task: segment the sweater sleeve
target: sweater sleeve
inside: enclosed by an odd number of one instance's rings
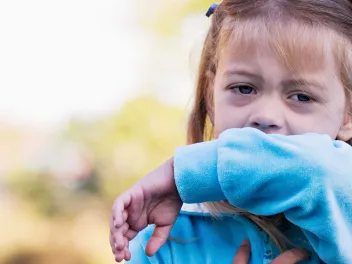
[[[258,130],[250,128],[230,129],[222,133],[217,140],[181,147],[175,152],[175,177],[176,185],[182,199],[186,203],[198,203],[212,201],[228,200],[232,205],[257,215],[271,215],[284,213],[287,219],[301,228],[319,256],[325,263],[352,263],[352,171],[350,167],[352,163],[352,147],[343,142],[331,140],[329,136],[317,134],[309,134],[293,136],[268,135]]]

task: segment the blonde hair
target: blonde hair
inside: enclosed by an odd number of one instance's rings
[[[338,66],[341,80],[345,89],[346,99],[346,110],[351,113],[352,105],[351,96],[352,84],[352,2],[345,0],[336,1],[330,0],[319,1],[309,0],[224,0],[217,8],[212,17],[212,22],[204,43],[198,72],[195,99],[188,123],[188,145],[212,139],[213,135],[213,97],[212,90],[213,80],[217,70],[219,55],[231,38],[236,46],[234,50],[241,52],[246,47],[256,42],[268,44],[287,65],[293,69],[299,69],[303,67],[313,67],[322,61],[326,51],[332,51]],[[269,217],[257,216],[235,207],[226,202],[204,203],[214,216],[221,215],[221,212],[226,212],[242,214],[259,226],[283,250],[288,241],[283,234],[277,227],[284,218],[283,214]]]

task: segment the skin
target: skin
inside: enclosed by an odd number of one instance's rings
[[[309,255],[308,254],[305,250],[295,248],[297,249],[292,249],[285,252],[280,255],[271,262],[271,264],[294,264],[300,261],[309,259]],[[237,251],[235,256],[232,262],[232,264],[248,264],[250,257],[251,250],[249,241],[245,240]]]
[[[286,135],[295,135],[307,133],[314,133],[327,134],[333,139],[340,139],[346,141],[352,138],[352,130],[351,117],[346,110],[346,98],[339,74],[332,52],[326,51],[321,62],[312,64],[308,67],[297,67],[300,71],[294,71],[283,63],[270,48],[262,44],[248,48],[239,55],[230,40],[220,56],[217,72],[213,79],[213,86],[207,88],[212,89],[214,96],[213,109],[209,109],[209,114],[213,122],[216,136],[225,130],[231,128],[253,127],[261,130],[266,133],[272,133]],[[146,254],[151,257],[165,243],[181,208],[182,202],[177,191],[174,179],[173,159],[170,159],[146,176],[134,186],[119,196],[114,203],[110,229],[110,243],[116,261],[129,260],[131,256],[127,243],[149,224],[155,224],[156,228],[146,247]],[[281,263],[289,264],[307,258],[307,254],[300,250],[295,249],[282,253],[272,264]],[[232,263],[239,264],[248,263],[251,247],[247,244],[239,247]]]
[[[321,63],[302,69],[298,73],[289,69],[267,45],[260,45],[247,49],[244,53],[238,54],[233,47],[232,41],[230,41],[220,56],[219,66],[214,81],[213,91],[214,95],[214,124],[216,137],[225,130],[231,128],[253,127],[261,130],[266,133],[272,133],[286,135],[295,135],[309,133],[327,134],[333,139],[346,137],[350,136],[350,119],[345,110],[346,101],[345,94],[332,53],[327,53]]]
[[[153,171],[147,175],[133,187],[122,194],[115,200],[113,207],[113,212],[110,224],[110,244],[116,261],[131,260],[131,254],[128,247],[129,241],[136,237],[138,231],[144,229],[150,224],[155,224],[156,226],[151,238],[148,242],[146,248],[146,254],[150,256],[154,255],[159,248],[167,241],[172,227],[176,220],[182,205],[182,201],[177,192],[173,176],[173,159],[170,159]],[[302,249],[293,249],[283,253],[273,260],[272,264],[293,264],[309,257],[306,251]],[[245,240],[237,250],[232,263],[235,264],[248,264],[251,252],[249,241]]]

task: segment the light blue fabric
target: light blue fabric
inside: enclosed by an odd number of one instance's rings
[[[343,142],[331,140],[327,135],[309,134],[293,136],[269,135],[252,128],[243,129],[231,129],[222,133],[217,140],[187,146],[177,149],[175,156],[175,179],[180,196],[185,203],[200,203],[210,201],[228,200],[231,204],[257,215],[271,215],[283,213],[292,224],[285,233],[295,245],[314,250],[325,263],[352,263],[352,169],[352,147]],[[279,254],[278,249],[271,243],[266,235],[244,217],[233,215],[225,215],[222,220],[215,219],[207,214],[182,212],[173,228],[171,236],[179,239],[188,240],[197,239],[193,241],[180,242],[169,240],[153,258],[146,258],[143,250],[154,226],[150,226],[139,234],[131,243],[133,257],[131,263],[230,263],[243,238],[250,238],[252,253],[250,263],[268,263]],[[313,259],[306,263],[320,263],[313,252]]]
[[[145,264],[149,263],[156,264],[194,264],[231,263],[241,243],[245,239],[250,239],[252,254],[249,264],[268,264],[280,253],[279,249],[269,240],[268,236],[255,225],[247,219],[241,216],[235,215],[225,215],[220,219],[215,219],[208,214],[200,213],[181,212],[171,232],[171,237],[161,249],[153,257],[147,257],[145,253],[145,248],[148,241],[152,234],[154,226],[150,225],[144,230],[139,233],[135,239],[131,241],[130,248],[132,255],[132,259],[126,263],[139,264]],[[291,226],[287,233],[294,233],[294,237],[288,235],[295,247],[305,248],[312,252],[313,251],[300,229]],[[316,264],[321,263],[314,252],[311,260],[299,263],[305,264],[312,263]]]

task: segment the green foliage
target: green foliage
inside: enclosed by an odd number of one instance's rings
[[[89,122],[81,122],[77,120],[72,120],[64,134],[66,139],[73,140],[82,144],[88,148],[93,155],[97,166],[96,171],[106,194],[111,199],[134,183],[165,160],[173,155],[175,148],[185,144],[185,117],[183,112],[177,108],[171,107],[161,103],[152,97],[142,97],[131,100],[115,113],[101,120]]]
[[[31,225],[40,219],[57,233],[63,233],[64,240],[67,234],[73,234],[72,230],[66,228],[66,224],[72,225],[74,219],[81,217],[80,227],[89,217],[83,217],[88,210],[104,219],[110,216],[112,200],[119,194],[172,155],[176,147],[186,144],[186,120],[185,113],[180,109],[166,105],[151,97],[139,97],[128,102],[115,112],[105,117],[93,120],[72,119],[60,134],[59,141],[77,143],[81,146],[88,155],[88,160],[90,171],[90,177],[83,182],[78,182],[79,187],[70,188],[70,182],[64,184],[65,180],[71,181],[70,175],[53,175],[52,171],[19,171],[10,176],[6,184],[12,197],[19,198],[20,203],[19,207],[14,207],[14,216],[10,219],[22,219],[21,213],[28,213],[17,209],[23,206],[30,211],[30,217],[34,213],[33,219],[22,217]],[[163,37],[170,37],[177,32],[184,18],[189,15],[196,13],[204,14],[214,0],[199,0],[176,1],[149,0],[147,7],[145,1],[136,0],[140,7],[141,13],[137,15],[144,26]],[[74,264],[108,263],[82,254],[73,247],[64,245],[60,248],[51,247],[51,241],[47,246],[45,241],[44,246],[37,241],[42,247],[34,249],[18,247],[13,241],[25,239],[21,236],[13,236],[17,238],[8,243],[14,247],[14,251],[0,257],[0,262],[6,264],[33,264],[55,263]],[[106,245],[102,248],[108,248],[108,220],[105,228],[98,220],[96,226],[89,221],[80,241],[88,241],[87,244],[91,244],[95,241],[101,245],[106,233]],[[48,228],[41,223],[29,231],[31,243],[42,235],[37,231],[40,226],[44,234]],[[11,132],[3,135],[3,145],[8,142],[20,142],[20,135]],[[105,253],[98,249],[99,253],[86,251],[92,255],[102,257]],[[5,155],[17,155],[17,151],[13,153],[11,144],[9,150]],[[62,237],[52,236],[53,242],[59,241]],[[15,229],[12,234],[23,233]],[[95,236],[85,236],[89,231]],[[109,249],[108,258],[112,257]],[[56,152],[54,159],[59,157]],[[70,230],[66,233],[61,230]]]
[[[161,163],[172,156],[177,146],[185,145],[185,119],[182,111],[159,102],[151,97],[140,97],[127,103],[115,113],[102,119],[89,122],[87,121],[72,120],[62,135],[62,139],[82,145],[92,158],[90,160],[90,171],[86,178],[82,180],[60,175],[52,175],[48,172],[40,172],[20,171],[11,175],[9,185],[10,189],[21,198],[26,201],[41,215],[49,218],[67,216],[78,214],[87,204],[87,197],[98,197],[109,209],[113,199],[120,193],[131,186],[139,179],[155,168]]]
[[[96,189],[92,187],[92,184],[88,179],[86,188],[68,188],[63,185],[54,178],[53,175],[43,173],[23,171],[15,173],[11,176],[8,185],[12,193],[16,195],[29,204],[33,209],[36,212],[40,215],[47,218],[62,217],[70,217],[76,215],[87,206],[89,199],[86,199],[96,194]],[[85,199],[85,203],[81,202]]]
[[[11,180],[9,184],[10,189],[16,194],[23,199],[30,202],[30,204],[34,205],[36,211],[43,215],[49,216],[50,217],[60,213],[58,205],[55,198],[56,194],[53,184],[53,179],[48,175],[40,175],[36,173],[26,172],[19,172],[12,175]]]

